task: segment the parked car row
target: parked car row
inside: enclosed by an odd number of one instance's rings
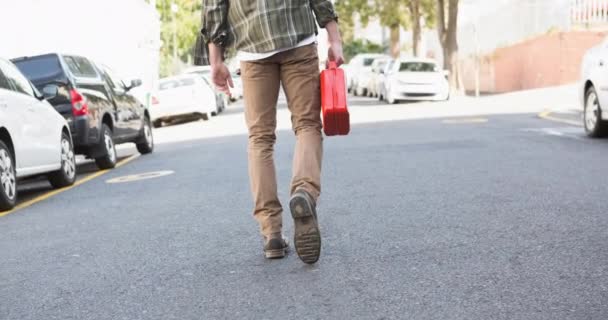
[[[17,197],[17,184],[20,179],[45,174],[56,189],[74,184],[76,177],[76,166],[75,155],[80,154],[95,161],[99,169],[111,169],[117,165],[116,144],[133,142],[141,154],[153,153],[154,147],[151,118],[148,109],[129,92],[142,84],[140,80],[132,80],[127,84],[107,67],[80,56],[53,53],[37,56],[16,58],[11,61],[0,58],[0,210],[8,210],[15,206]]]
[[[378,54],[363,54],[354,57],[346,68],[348,75],[347,83],[349,92],[356,96],[376,97],[381,101],[386,101],[391,104],[407,100],[417,101],[421,100],[438,101],[448,100],[450,96],[449,85],[447,79],[447,73],[439,68],[437,63],[431,59],[408,58],[398,59],[393,59],[387,56]]]

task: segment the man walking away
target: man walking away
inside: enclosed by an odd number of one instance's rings
[[[321,236],[317,220],[316,205],[321,189],[322,140],[320,110],[319,60],[316,43],[317,23],[328,31],[329,45],[328,57],[339,65],[343,63],[342,46],[334,7],[329,0],[203,0],[202,32],[197,42],[196,64],[212,65],[212,81],[219,90],[229,94],[232,81],[228,68],[224,65],[224,55],[227,48],[235,48],[241,65],[246,122],[249,134],[248,155],[250,185],[254,201],[254,216],[258,222],[264,239],[264,253],[267,258],[283,258],[289,246],[282,235],[282,207],[278,198],[276,176],[273,154],[276,137],[276,107],[280,86],[284,88],[289,109],[292,115],[292,127],[297,139],[293,161],[290,208],[295,227],[294,242],[296,251],[303,262],[310,264],[318,261],[321,249]]]

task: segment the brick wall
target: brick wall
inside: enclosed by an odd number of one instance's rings
[[[608,32],[582,31],[572,31],[549,34],[537,37],[512,46],[498,49],[491,54],[482,58],[481,79],[482,92],[506,92],[553,86],[575,82],[580,78],[580,66],[583,56],[588,49],[602,42],[605,38]],[[474,90],[474,60],[470,57],[462,60],[464,82],[466,90]]]

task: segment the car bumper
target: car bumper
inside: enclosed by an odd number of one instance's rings
[[[80,117],[71,117],[67,119],[71,130],[74,147],[86,147],[91,145],[98,141],[97,136],[92,131],[90,127],[90,119],[86,116],[82,116]]]
[[[150,112],[153,121],[160,120],[164,120],[174,118],[182,117],[197,114],[206,114],[211,115],[211,113],[216,112],[216,107],[215,105],[205,108],[194,106],[168,106],[158,105],[155,107],[151,108]]]
[[[449,99],[449,90],[446,88],[440,88],[436,86],[417,85],[415,86],[401,86],[397,88],[392,89],[392,95],[395,99],[400,100],[431,101],[441,101]]]

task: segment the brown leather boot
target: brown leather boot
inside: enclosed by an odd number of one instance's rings
[[[308,264],[313,264],[318,261],[321,250],[321,236],[317,220],[316,205],[311,196],[305,191],[301,190],[297,190],[293,195],[290,202],[290,208],[295,227],[294,244],[296,251],[301,260]]]
[[[264,254],[267,259],[279,259],[284,258],[287,254],[289,248],[288,243],[281,233],[275,233],[265,237],[264,248]]]

